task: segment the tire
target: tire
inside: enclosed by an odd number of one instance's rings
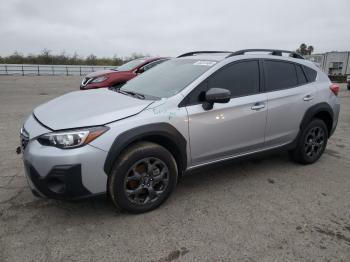
[[[158,144],[147,142],[140,142],[132,145],[124,151],[114,164],[108,182],[108,193],[114,204],[117,208],[133,213],[141,213],[153,210],[166,201],[166,200],[174,189],[177,183],[178,173],[176,161],[170,152],[166,149]]]
[[[295,149],[289,152],[292,159],[297,162],[305,165],[307,164],[311,164],[317,161],[322,155],[326,147],[328,138],[328,130],[326,124],[320,119],[314,119],[300,132],[302,132],[300,136]]]
[[[348,84],[347,89],[350,90],[350,85],[349,86]]]

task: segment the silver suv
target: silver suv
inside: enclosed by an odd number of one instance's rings
[[[115,205],[127,211],[137,213],[152,210],[165,201],[176,186],[178,178],[189,170],[221,161],[282,147],[288,150],[292,158],[301,164],[310,164],[318,160],[324,151],[329,138],[336,128],[340,105],[337,96],[339,90],[318,67],[295,53],[281,50],[250,49],[233,52],[207,51],[187,53],[166,62],[130,81],[120,89],[104,89],[69,93],[37,107],[25,122],[21,132],[21,143],[26,174],[33,193],[38,196],[60,199],[78,199],[107,192]]]

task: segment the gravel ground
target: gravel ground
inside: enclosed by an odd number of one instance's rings
[[[19,143],[19,129],[22,122],[35,106],[66,92],[78,89],[80,77],[34,77],[0,76],[0,136],[2,140],[0,146],[0,261],[226,261],[350,261],[350,92],[343,86],[340,94],[341,104],[340,123],[322,158],[315,165],[303,166],[290,162],[286,154],[278,154],[261,159],[230,162],[199,170],[183,178],[174,193],[167,202],[154,212],[138,215],[133,215],[117,212],[109,201],[103,198],[71,203],[36,198],[31,193],[26,183],[20,156],[16,155],[15,149]]]

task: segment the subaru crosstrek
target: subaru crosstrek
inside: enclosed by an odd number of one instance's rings
[[[293,159],[302,164],[311,164],[318,160],[326,148],[327,141],[336,128],[340,106],[337,95],[339,90],[319,68],[294,52],[255,49],[232,52],[207,51],[187,53],[164,63],[128,82],[118,90],[103,89],[68,93],[36,108],[25,122],[21,132],[21,142],[26,176],[33,193],[38,196],[60,199],[78,199],[107,192],[115,205],[125,210],[136,213],[152,210],[165,201],[176,186],[179,177],[189,170],[221,161],[279,148],[287,149]]]
[[[108,87],[120,88],[124,84],[131,79],[161,63],[168,60],[170,58],[160,57],[156,57],[150,58],[144,57],[146,58],[141,58],[135,59],[124,64],[120,66],[115,69],[103,70],[90,73],[85,76],[82,81],[80,87],[81,90],[94,89]]]

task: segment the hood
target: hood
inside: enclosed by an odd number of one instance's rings
[[[154,101],[148,100],[142,100],[125,95],[106,89],[96,89],[98,90],[77,91],[66,94],[41,105],[34,110],[35,117],[44,125],[54,130],[77,128],[81,127],[101,125],[128,117],[139,113]]]
[[[86,75],[86,77],[91,78],[93,78],[104,75],[111,73],[115,73],[119,71],[108,69],[107,70],[103,70],[90,73]]]

